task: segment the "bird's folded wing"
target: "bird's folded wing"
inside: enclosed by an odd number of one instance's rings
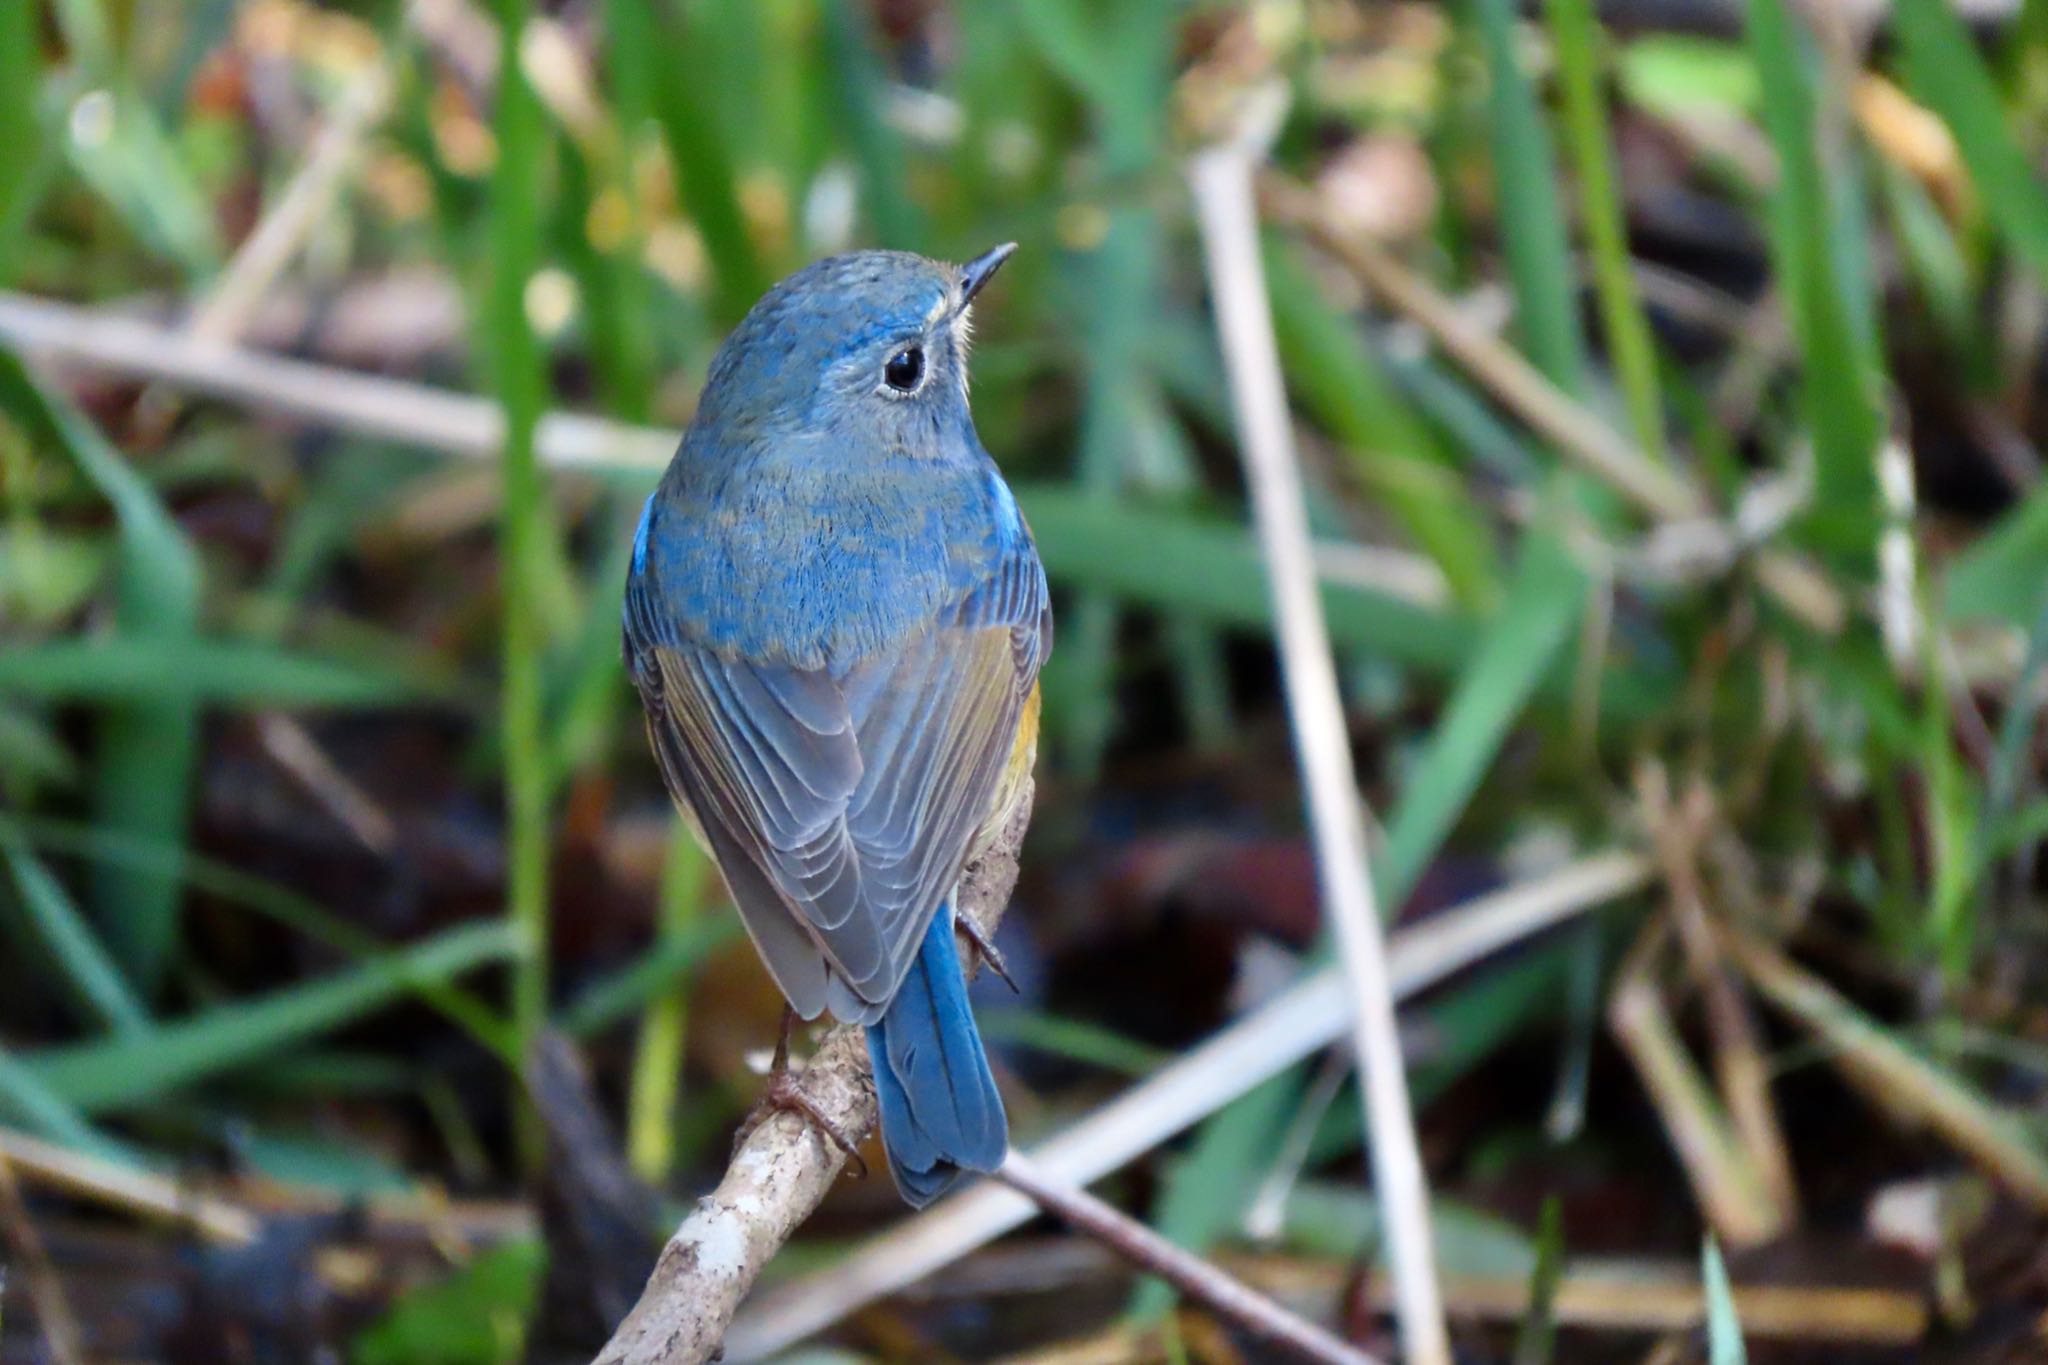
[[[633,663],[669,787],[702,824],[755,942],[793,1005],[809,1016],[827,1004],[839,1017],[861,1023],[877,1018],[914,960],[925,928],[960,872],[970,840],[991,802],[1042,654],[1043,588],[1015,590],[1005,575],[991,586],[996,600],[969,599],[951,621],[841,674],[727,658],[700,644],[677,640],[636,641]]]

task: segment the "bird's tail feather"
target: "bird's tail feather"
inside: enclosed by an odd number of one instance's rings
[[[929,1203],[953,1184],[963,1168],[989,1172],[1001,1165],[1008,1143],[1006,1118],[969,1005],[955,946],[952,908],[947,904],[935,915],[916,960],[882,1019],[867,1028],[866,1037],[879,1100],[882,1132],[891,1172],[904,1199],[917,1208]]]

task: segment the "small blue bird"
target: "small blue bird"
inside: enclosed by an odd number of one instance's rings
[[[1030,532],[971,421],[967,373],[970,304],[1016,247],[1006,243],[959,267],[900,252],[866,251],[821,260],[777,284],[753,308],[715,356],[696,416],[638,524],[624,606],[625,655],[668,789],[720,868],[753,942],[795,1014],[864,1024],[889,1164],[904,1199],[922,1207],[968,1170],[993,1171],[1007,1152],[1007,1122],[969,1006],[955,944],[954,891],[962,869],[1005,824],[1026,788],[1038,731],[1038,674],[1052,643],[1047,584]],[[846,1142],[780,1078],[788,1017],[769,1103],[802,1109],[843,1147]]]

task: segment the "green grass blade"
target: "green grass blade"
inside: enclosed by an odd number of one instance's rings
[[[238,641],[120,635],[96,640],[50,640],[0,652],[0,690],[55,701],[118,705],[171,703],[187,709],[201,704],[240,707],[273,706],[348,708],[454,696],[454,689],[437,679]]]
[[[1296,252],[1269,240],[1266,261],[1276,332],[1285,372],[1302,405],[1343,447],[1359,480],[1440,567],[1461,604],[1477,609],[1489,605],[1500,577],[1490,529],[1455,468],[1384,373],[1352,322],[1332,307]]]
[[[619,630],[620,609],[631,552],[633,520],[605,514],[597,521],[613,530],[604,540],[577,631],[550,661],[547,711],[552,721],[549,743],[552,782],[557,785],[579,772],[594,770],[608,755],[620,718],[633,703],[621,685]],[[637,518],[640,502],[624,500],[632,518]]]
[[[1193,749],[1205,753],[1221,753],[1233,747],[1239,734],[1235,721],[1225,640],[1197,616],[1178,615],[1165,622],[1164,644],[1172,660],[1172,676]]]
[[[1082,95],[1092,109],[1112,177],[1143,174],[1150,169],[1161,136],[1174,42],[1172,35],[1182,15],[1179,0],[1131,0],[1126,4],[1103,6],[1080,0],[1032,0],[1014,7],[1015,15],[1035,54]]]
[[[2038,707],[2024,704],[2008,704],[2000,723],[1995,750],[1985,784],[1985,797],[1977,832],[1979,865],[1989,861],[1991,839],[2014,811],[2038,725]],[[2021,668],[2008,696],[2022,700],[2038,696],[2042,678],[2048,671],[2048,594],[2043,594],[2029,634]]]
[[[28,184],[40,141],[35,99],[41,83],[38,10],[35,5],[19,4],[0,7],[0,204],[13,205],[16,197]]]
[[[197,709],[176,699],[129,701],[109,708],[101,719],[97,768],[94,775],[96,820],[106,827],[176,843],[186,840],[199,748]],[[180,905],[174,881],[110,870],[95,877],[91,893],[98,918],[108,929],[110,941],[144,996],[154,996],[178,947]]]
[[[733,165],[740,168],[741,184],[764,173],[779,182],[782,168],[777,164],[779,121],[787,115],[774,79],[782,67],[797,67],[804,79],[817,80],[818,72],[807,61],[790,59],[801,40],[817,30],[814,0],[684,0],[679,6],[699,69],[716,75],[706,82],[720,139]],[[792,18],[796,22],[770,39],[770,29]],[[786,46],[770,48],[777,40]]]
[[[926,245],[927,229],[923,213],[908,192],[905,154],[899,137],[882,116],[884,76],[867,22],[868,6],[824,0],[820,7],[820,36],[825,45],[825,68],[831,74],[834,103],[841,120],[841,135],[850,143],[859,172],[863,205],[881,246],[914,251]]]
[[[1442,997],[1404,1008],[1416,1028],[1432,1040],[1429,1057],[1411,1069],[1411,1100],[1419,1112],[1489,1057],[1558,1013],[1570,966],[1568,952],[1557,946],[1540,946],[1531,953],[1482,970],[1474,980],[1450,987]],[[1332,1105],[1313,1137],[1308,1157],[1312,1166],[1360,1152],[1365,1139],[1362,1110],[1356,1103],[1339,1103]],[[1526,1277],[1533,1265],[1525,1262],[1513,1272]]]
[[[1871,572],[1879,509],[1875,462],[1883,432],[1882,377],[1877,366],[1875,337],[1861,321],[1869,316],[1868,292],[1859,296],[1854,277],[1861,250],[1844,251],[1845,228],[1837,227],[1838,208],[1847,197],[1821,156],[1817,113],[1819,64],[1780,0],[1748,0],[1746,36],[1761,79],[1763,116],[1779,162],[1778,184],[1769,198],[1774,269],[1803,362],[1802,417],[1815,451],[1814,511],[1804,520],[1807,534],[1843,567],[1861,576]]]
[[[1716,1242],[1710,1235],[1702,1241],[1702,1273],[1706,1296],[1709,1365],[1746,1365],[1747,1357],[1727,1272]]]
[[[1171,1060],[1172,1054],[1098,1024],[1022,1008],[1007,1008],[989,1011],[977,1023],[985,1041],[1018,1047],[1099,1068],[1131,1078],[1143,1077]]]
[[[545,1278],[548,1250],[537,1236],[505,1242],[481,1252],[443,1278],[406,1290],[353,1341],[349,1358],[354,1365],[501,1365],[526,1358],[526,1337]]]
[[[43,85],[39,47],[37,6],[21,3],[0,6],[0,284],[10,283],[19,269],[15,246],[27,230],[29,219],[48,180],[53,157],[50,140],[42,137],[36,102]]]
[[[1327,1180],[1302,1180],[1291,1190],[1285,1203],[1279,1245],[1285,1249],[1318,1258],[1355,1259],[1361,1249],[1383,1246],[1385,1231],[1378,1199],[1358,1186]],[[1522,1231],[1504,1219],[1452,1197],[1436,1194],[1431,1201],[1432,1240],[1444,1273],[1487,1279],[1525,1279],[1532,1275],[1539,1254]]]
[[[394,951],[386,943],[287,887],[176,846],[154,843],[94,827],[44,819],[15,822],[0,814],[0,837],[19,836],[31,845],[76,858],[175,878],[224,904],[240,906],[356,960],[369,961]],[[516,1065],[503,1021],[476,996],[446,983],[425,982],[417,989],[421,1000],[464,1029],[481,1047],[510,1066]]]
[[[1942,580],[1943,615],[1950,623],[1991,618],[2025,630],[2031,626],[2042,582],[2048,579],[2048,488],[2037,488],[1958,554],[1948,565]]]
[[[543,589],[554,554],[534,435],[548,398],[545,362],[525,309],[525,288],[540,264],[547,135],[540,103],[523,70],[520,54],[528,8],[524,0],[499,0],[500,84],[496,122],[498,154],[489,196],[488,259],[478,348],[488,361],[492,387],[504,412],[506,432],[502,453],[503,498],[499,542],[502,595],[502,728],[507,804],[507,921],[519,948],[513,987],[513,1030],[519,1057],[527,1057],[547,1020],[549,950],[550,776],[543,717]],[[694,82],[669,80],[667,88],[685,88]]]
[[[675,1160],[676,1119],[687,1039],[689,993],[685,978],[678,976],[670,988],[655,1000],[642,1021],[628,1098],[626,1144],[629,1162],[641,1178],[658,1187],[671,1177]],[[690,828],[678,820],[671,833],[660,885],[659,932],[663,946],[693,942],[711,871],[707,857]]]
[[[736,191],[737,176],[702,80],[677,78],[680,70],[691,63],[694,44],[688,24],[662,24],[654,6],[630,1],[608,7],[614,58],[640,64],[644,73],[636,79],[654,93],[654,108],[679,197],[702,240],[714,274],[712,291],[717,319],[727,326],[737,322],[771,283],[747,226]]]
[[[559,1027],[572,1038],[587,1039],[649,1007],[697,970],[714,953],[735,941],[741,932],[735,916],[721,915],[698,921],[687,935],[666,936],[629,965],[588,985],[558,1014]]]
[[[72,992],[102,1026],[123,1033],[146,1032],[151,1026],[150,1014],[67,891],[14,827],[0,827],[0,855],[6,859],[27,920]]]
[[[64,139],[74,170],[103,197],[146,248],[179,266],[190,278],[208,278],[220,267],[221,249],[210,212],[200,191],[178,168],[176,152],[144,101],[132,92],[100,90],[85,96],[86,100],[104,99],[106,131],[94,140]]]
[[[1451,446],[1476,465],[1513,484],[1538,484],[1544,467],[1536,451],[1524,435],[1502,419],[1466,379],[1426,352],[1405,353],[1400,347],[1387,344],[1385,332],[1371,339],[1371,348],[1390,377]]]
[[[1962,18],[1946,0],[1900,0],[1894,10],[1894,25],[1911,91],[1938,114],[1951,130],[1990,218],[2013,252],[2027,263],[2038,282],[2048,281],[2048,190],[2032,157],[2015,137],[1993,77]]]
[[[656,30],[659,8],[645,0],[602,0],[604,70],[609,77],[610,104],[629,157],[639,137],[656,118],[658,69],[652,55],[658,45]]]
[[[261,998],[224,1004],[193,1017],[161,1022],[153,1032],[138,1038],[52,1047],[21,1059],[32,1075],[48,1090],[88,1115],[128,1108],[157,1099],[290,1048],[370,1014],[432,982],[444,982],[480,966],[518,956],[520,939],[502,924],[472,924],[321,980],[284,989]]]
[[[617,241],[593,242],[591,228],[599,216],[592,211],[606,194],[624,198],[631,186],[618,183],[624,168],[598,162],[591,152],[571,139],[561,140],[562,198],[558,206],[556,236],[578,282],[589,355],[606,411],[623,420],[642,424],[649,420],[655,363],[652,322],[647,306],[652,286],[639,265],[640,238],[631,232]]]
[[[1996,343],[1977,326],[1978,276],[1956,235],[1924,185],[1905,169],[1887,160],[1878,166],[1880,195],[1902,258],[1946,347],[1963,362],[1962,378],[1969,388],[1981,394],[1993,390],[1997,365],[1992,352]]]
[[[1515,335],[1528,358],[1567,394],[1585,396],[1587,364],[1576,299],[1577,268],[1570,248],[1566,219],[1558,195],[1559,179],[1549,119],[1518,56],[1518,10],[1512,0],[1470,0],[1470,12],[1487,72],[1486,123],[1498,203],[1498,222],[1516,299]]]
[[[1669,460],[1654,340],[1635,285],[1607,111],[1600,80],[1601,32],[1591,0],[1548,0],[1546,8],[1556,56],[1566,131],[1579,184],[1581,211],[1608,354],[1622,391],[1632,429],[1641,448],[1654,459]]]
[[[1270,1157],[1300,1096],[1300,1068],[1292,1068],[1248,1092],[1202,1125],[1184,1162],[1172,1173],[1152,1220],[1160,1235],[1199,1255],[1223,1236],[1237,1223],[1262,1171],[1262,1161]],[[1141,1322],[1163,1316],[1174,1304],[1177,1294],[1164,1280],[1142,1278],[1133,1295],[1130,1311]]]
[[[1399,908],[1441,845],[1490,768],[1512,725],[1524,710],[1578,622],[1588,584],[1583,572],[1560,542],[1541,532],[1530,535],[1505,599],[1464,672],[1390,819],[1384,853],[1376,862],[1382,912],[1391,915]]]
[[[79,1152],[136,1167],[144,1164],[138,1156],[122,1144],[95,1129],[77,1107],[51,1089],[18,1057],[0,1048],[0,1113],[10,1122],[40,1136]]]
[[[1192,745],[1199,752],[1218,753],[1228,750],[1238,738],[1225,645],[1219,633],[1197,615],[1175,613],[1163,623],[1163,645],[1172,670],[1171,680]],[[1167,498],[1199,497],[1202,487],[1195,460],[1178,416],[1168,408],[1163,376],[1152,372],[1169,349],[1156,338],[1157,328],[1142,343],[1145,373],[1128,413],[1125,459],[1137,488]]]
[[[1022,485],[1016,490],[1051,576],[1066,585],[1100,590],[1132,603],[1187,612],[1217,624],[1270,629],[1271,616],[1262,560],[1249,532],[1226,521],[1100,500],[1068,485]],[[1324,593],[1333,638],[1341,645],[1364,647],[1433,672],[1449,672],[1465,655],[1477,636],[1467,618],[1433,611],[1364,588],[1329,586]],[[1146,547],[1143,555],[1129,552],[1134,544]]]
[[[31,793],[43,787],[73,790],[80,785],[79,765],[71,751],[46,719],[25,708],[0,705],[0,795],[25,806]]]
[[[1107,237],[1093,259],[1082,266],[1093,276],[1084,326],[1090,342],[1079,446],[1079,486],[1103,509],[1115,514],[1126,480],[1126,449],[1145,379],[1142,373],[1140,322],[1152,297],[1152,282],[1157,262],[1153,227],[1143,210],[1126,208],[1113,215]],[[1114,724],[1114,659],[1119,613],[1115,600],[1094,592],[1085,594],[1073,612],[1073,630],[1049,668],[1048,686],[1068,763],[1084,778],[1094,773]]]
[[[1760,99],[1757,67],[1740,42],[1689,34],[1648,33],[1631,39],[1618,55],[1617,80],[1622,98],[1628,103],[1660,118],[1681,119],[1700,116],[1734,118],[1752,116]]]
[[[1518,1330],[1512,1365],[1549,1365],[1553,1357],[1555,1338],[1555,1299],[1563,1268],[1564,1244],[1560,1204],[1553,1194],[1544,1202],[1536,1245],[1536,1265],[1530,1276],[1529,1307]]]
[[[1116,44],[1106,41],[1097,24],[1090,22],[1090,9],[1071,0],[1046,0],[1014,6],[1016,17],[1037,56],[1095,105],[1106,107],[1116,102],[1120,75],[1114,63]],[[1098,10],[1094,17],[1100,20],[1105,14]]]
[[[12,414],[34,441],[62,450],[113,508],[119,527],[120,549],[116,615],[121,639],[131,645],[179,650],[191,645],[200,610],[201,572],[199,557],[146,481],[141,478],[82,415],[44,393],[15,357],[0,351],[0,408]],[[176,674],[158,674],[152,686],[107,705],[101,715],[94,785],[96,819],[109,828],[174,844],[184,843],[198,743],[198,715],[189,697],[175,694]],[[94,878],[91,903],[115,954],[144,998],[154,995],[177,942],[179,901],[176,879],[101,868]],[[0,687],[8,671],[34,667],[36,650],[10,650],[0,657]],[[65,641],[39,650],[91,648]]]
[[[100,196],[145,249],[176,264],[194,279],[210,276],[222,261],[219,234],[209,201],[188,170],[152,106],[122,66],[98,0],[66,0],[52,8],[73,61],[77,78],[65,83],[67,135],[57,140],[78,176]],[[12,6],[27,9],[33,21],[38,5]]]

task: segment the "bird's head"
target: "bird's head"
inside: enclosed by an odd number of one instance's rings
[[[856,437],[915,452],[967,421],[967,359],[970,304],[1016,247],[1009,242],[957,266],[902,251],[861,251],[820,260],[781,281],[760,299],[726,341],[712,364],[694,426],[705,434],[740,444],[786,436]]]

